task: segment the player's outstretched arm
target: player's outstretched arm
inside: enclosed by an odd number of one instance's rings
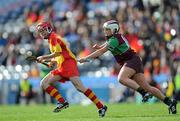
[[[87,62],[87,60],[90,60],[98,57],[104,54],[108,49],[108,45],[106,44],[101,48],[99,49],[85,57],[78,60],[81,64],[82,63]]]
[[[54,53],[47,55],[45,55],[37,57],[38,61],[41,62],[48,61],[56,57],[61,55],[61,52],[54,52]]]
[[[107,44],[105,43],[101,45],[96,44],[94,46],[93,44],[93,49],[97,50],[102,48]]]

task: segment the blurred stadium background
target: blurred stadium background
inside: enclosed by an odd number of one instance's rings
[[[128,39],[130,44],[141,57],[143,59],[144,69],[146,79],[151,85],[155,86],[168,96],[180,100],[180,23],[179,25],[180,17],[180,4],[179,0],[103,0],[1,0],[0,3],[0,104],[26,104],[33,103],[37,104],[50,103],[54,103],[54,100],[50,99],[41,89],[39,85],[40,80],[51,70],[39,64],[25,62],[25,54],[32,54],[38,56],[49,53],[48,45],[46,41],[41,40],[34,32],[34,29],[37,23],[44,20],[51,21],[56,29],[56,32],[65,38],[74,54],[78,57],[82,57],[93,51],[92,45],[97,43],[100,44],[104,41],[104,36],[102,32],[102,25],[106,20],[117,19],[121,26],[121,31]],[[141,96],[129,89],[119,84],[117,80],[117,75],[120,68],[115,62],[115,61],[110,53],[106,53],[106,54],[90,63],[82,64],[78,65],[83,83],[88,87],[92,88],[100,99],[108,103],[133,102],[141,103]],[[72,104],[88,104],[89,102],[85,97],[76,91],[72,85],[69,82],[64,84],[57,84],[57,87],[65,98]],[[155,98],[149,101],[152,103],[157,102]]]

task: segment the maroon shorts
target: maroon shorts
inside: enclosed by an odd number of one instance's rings
[[[133,69],[137,72],[135,73],[144,73],[143,65],[141,60],[139,56],[135,55],[133,55],[132,58],[126,61],[124,61],[123,66],[125,66]]]

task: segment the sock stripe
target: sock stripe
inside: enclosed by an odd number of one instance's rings
[[[64,103],[65,102],[64,98],[60,97],[58,100],[60,103]]]
[[[58,94],[55,98],[58,100],[63,97],[59,95]]]
[[[53,95],[58,91],[55,89],[53,89],[50,93],[51,96],[55,96]]]
[[[87,96],[89,96],[92,91],[89,89],[87,89],[84,94]]]
[[[96,104],[100,101],[96,98],[93,102]]]
[[[56,93],[55,93],[51,96],[55,97],[60,94],[58,92],[57,90]]]
[[[96,105],[99,101],[95,95],[91,98],[90,98]]]
[[[99,110],[100,109],[104,106],[103,105],[96,96],[93,91],[90,90],[92,89],[87,89],[84,93],[96,106]]]
[[[58,102],[63,103],[65,102],[64,98],[63,98],[56,88],[55,88],[52,86],[48,86],[45,90],[51,97],[55,98]]]
[[[91,99],[93,101],[98,98],[94,95]]]
[[[54,88],[55,87],[49,86],[48,89],[47,87],[45,91],[49,94]]]
[[[92,98],[94,95],[95,94],[91,92],[89,96],[88,96],[91,100]]]
[[[101,102],[98,102],[96,105],[98,109],[101,109],[103,106]]]

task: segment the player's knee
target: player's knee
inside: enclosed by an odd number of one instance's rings
[[[74,87],[78,90],[76,91],[82,92],[82,88],[81,90],[80,86],[77,85]]]
[[[40,85],[40,86],[42,89],[44,84],[43,80],[41,80]]]
[[[77,80],[71,80],[75,88],[80,92],[84,92],[85,88],[79,79],[75,79]]]
[[[123,80],[119,79],[119,82],[123,84]]]
[[[83,86],[80,84],[76,83],[75,85],[74,83],[75,88],[80,92],[83,92]]]
[[[76,88],[77,90],[78,91],[82,93],[83,92],[81,88]]]
[[[118,79],[120,83],[124,84],[125,83],[127,82],[125,80],[127,79],[123,77],[119,77]]]
[[[48,84],[46,80],[41,80],[40,85],[41,88],[46,89],[46,88]]]
[[[74,85],[76,89],[80,92],[82,92],[82,89],[80,85],[78,84],[76,84]]]

